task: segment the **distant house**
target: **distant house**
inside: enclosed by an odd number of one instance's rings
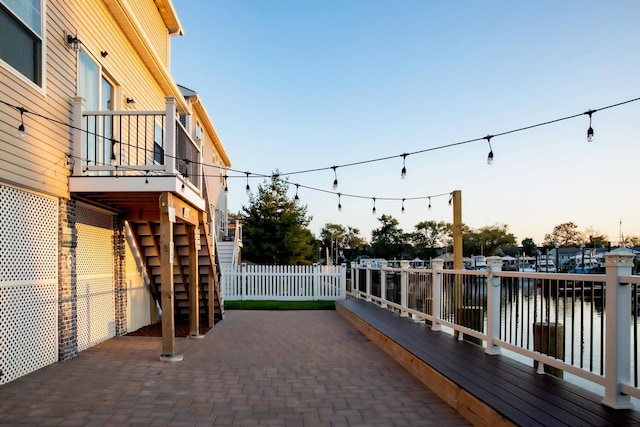
[[[102,341],[155,322],[162,307],[163,337],[162,358],[175,359],[173,336],[174,319],[188,318],[199,322],[198,313],[206,314],[210,323],[223,315],[223,305],[217,289],[214,240],[222,240],[217,224],[228,221],[224,183],[230,161],[197,92],[177,85],[169,72],[170,40],[184,31],[170,0],[102,0],[79,2],[59,0],[16,2],[0,0],[0,41],[12,44],[13,49],[0,49],[0,275],[0,321],[3,343],[0,349],[0,385],[58,360],[65,360]]]

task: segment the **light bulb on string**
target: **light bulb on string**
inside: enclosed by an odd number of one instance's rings
[[[115,179],[117,182],[118,178],[118,167],[116,164],[115,169]]]
[[[247,195],[250,194],[251,191],[249,183],[249,177],[250,173],[249,172],[245,172],[247,181],[246,184],[245,191]]]
[[[17,107],[17,108],[20,112],[21,123],[18,127],[18,131],[17,136],[21,138],[24,138],[25,134],[25,128],[24,123],[23,114],[26,110],[22,107]]]
[[[333,190],[337,190],[338,186],[338,185],[337,173],[336,172],[337,166],[332,166],[332,168],[334,172],[334,179],[333,184],[332,186]]]
[[[149,182],[148,177],[149,171],[146,171],[145,182],[145,186],[149,187],[147,186],[149,186]]]
[[[341,212],[342,212],[341,197],[341,193],[338,193],[338,211]]]
[[[376,213],[376,205],[375,207],[376,198],[374,198],[376,197],[372,198],[373,202],[372,214],[375,215]]]
[[[432,207],[431,202],[431,196],[429,196],[428,199],[428,211],[431,211]]]
[[[589,127],[587,133],[587,141],[592,143],[595,137],[594,134],[594,131],[592,127],[592,115],[596,110],[590,110],[586,112],[583,114],[587,114],[589,117]]]
[[[405,179],[406,177],[407,170],[406,169],[406,163],[405,165],[407,153],[405,153],[401,156],[403,157],[403,166],[401,172],[401,179]]]
[[[226,174],[224,177],[224,185],[225,183],[224,189],[224,193],[227,194],[228,192],[228,177]]]
[[[448,202],[449,206],[453,205],[452,204],[453,197],[453,193],[450,193],[449,201]]]
[[[299,184],[296,184],[296,192],[294,198],[294,204],[298,204],[300,199],[299,198],[298,194]]]
[[[493,136],[494,135],[488,135],[483,139],[486,139],[488,143],[490,150],[487,157],[487,164],[489,165],[493,164],[494,155],[493,154],[492,147],[490,141]]]
[[[405,213],[405,209],[404,202],[405,204],[405,200],[403,197],[402,201],[402,205],[401,212],[403,214]]]

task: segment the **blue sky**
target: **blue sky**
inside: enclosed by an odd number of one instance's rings
[[[303,1],[173,0],[186,34],[172,40],[172,72],[178,82],[199,93],[236,170],[265,174],[323,168],[390,156],[397,158],[358,166],[338,168],[339,192],[365,198],[341,197],[342,212],[337,212],[338,196],[302,188],[298,192],[313,218],[311,229],[316,233],[328,222],[359,228],[365,238],[380,224],[377,218],[384,213],[394,216],[407,233],[421,220],[453,221],[447,196],[432,199],[432,211],[427,210],[428,200],[406,201],[403,215],[400,201],[381,201],[382,198],[414,198],[462,190],[463,221],[473,228],[506,223],[519,241],[529,236],[539,244],[555,225],[573,220],[581,230],[591,227],[617,244],[621,220],[624,235],[640,235],[640,201],[637,197],[640,101],[593,113],[594,142],[587,143],[588,116],[491,139],[495,164],[486,165],[488,146],[485,140],[406,157],[407,179],[401,180],[402,155],[545,122],[640,97],[639,1],[438,2],[434,1]],[[333,170],[288,176],[292,182],[332,192]],[[237,213],[247,202],[244,177],[229,179],[230,210]],[[372,215],[372,197],[376,197],[377,215]],[[256,188],[261,179],[251,179],[250,184]]]

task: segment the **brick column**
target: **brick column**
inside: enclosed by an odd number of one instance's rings
[[[126,271],[125,232],[124,219],[120,216],[114,216],[114,271],[115,293],[115,313],[116,335],[119,336],[124,335],[128,332],[127,327],[127,292]]]
[[[58,349],[58,357],[60,361],[71,359],[77,356],[77,302],[76,259],[76,205],[74,201],[66,199],[59,199],[59,206],[58,273],[58,334],[59,338]]]

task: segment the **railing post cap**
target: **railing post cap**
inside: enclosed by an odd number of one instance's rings
[[[401,260],[400,263],[400,267],[404,269],[408,269],[410,265],[409,262],[409,260]]]
[[[605,261],[605,267],[609,266],[616,267],[614,266],[625,267],[632,267],[635,254],[629,248],[620,247],[604,255]]]
[[[378,263],[381,268],[386,268],[387,266],[387,261],[385,260],[380,260],[382,261],[378,261],[380,262]]]

